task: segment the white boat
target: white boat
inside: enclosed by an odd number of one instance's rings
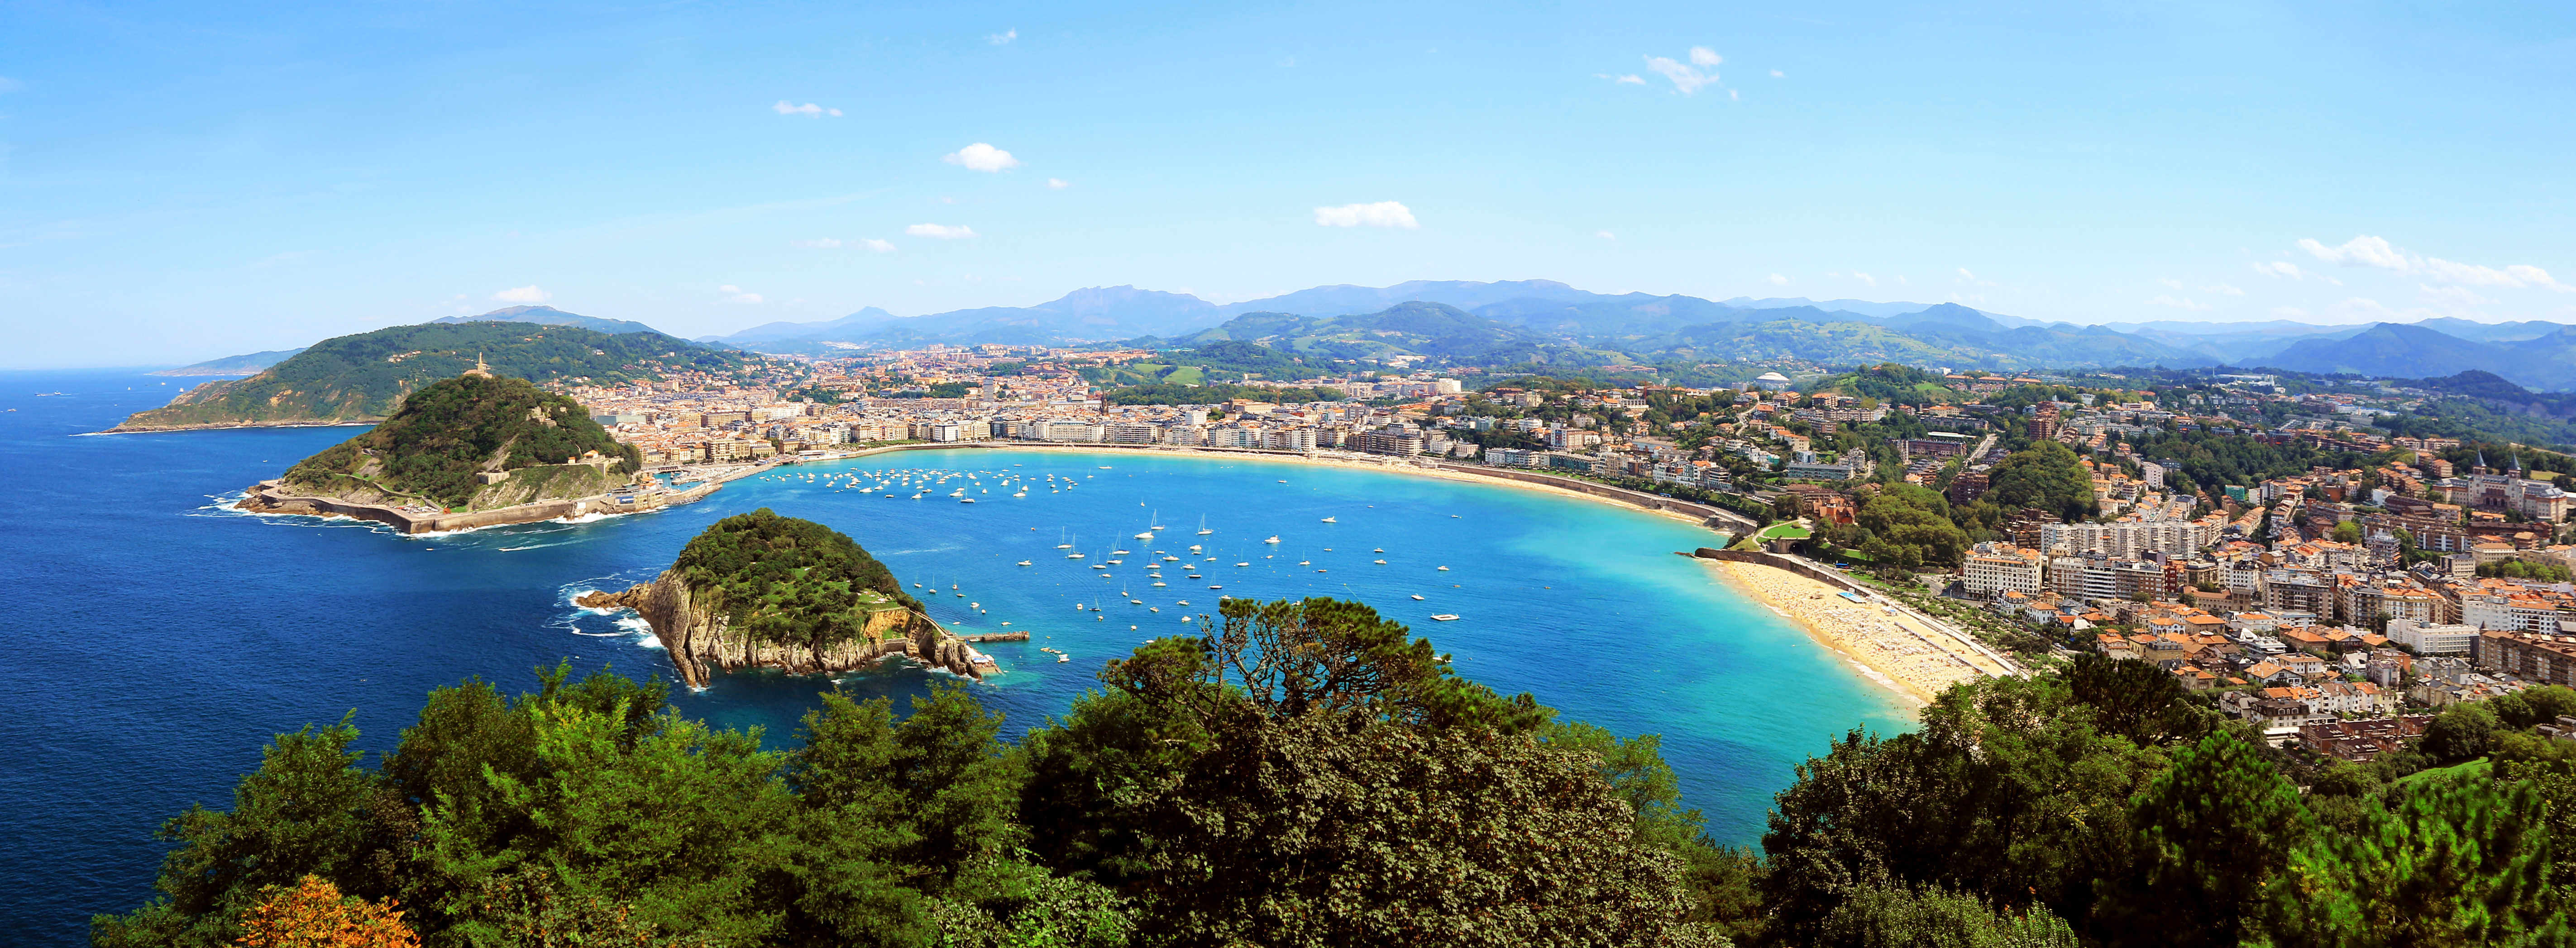
[[[1435,568],[1439,571],[1448,571],[1450,568],[1444,565]]]
[[[1436,614],[1429,616],[1432,620],[1445,622],[1458,620],[1460,617],[1454,614]]]
[[[1167,584],[1161,581],[1157,581],[1151,584],[1154,587],[1165,587]]]
[[[978,502],[973,498],[960,498],[960,503],[967,504],[972,504]]]
[[[1426,598],[1418,594],[1413,594],[1410,598],[1416,601],[1422,601]]]
[[[1329,516],[1321,519],[1321,522],[1328,523],[1336,523],[1338,522],[1336,517]]]
[[[1247,562],[1239,562],[1234,565],[1240,567],[1247,567],[1252,564],[1250,564]]]
[[[1147,531],[1133,535],[1133,538],[1141,540],[1151,540],[1154,536],[1153,532]]]
[[[1021,560],[1016,565],[1023,567],[1027,567],[1032,565],[1031,560]]]
[[[1068,559],[1084,559],[1085,555],[1078,552],[1068,553],[1066,557]]]
[[[1305,566],[1312,565],[1310,561],[1301,560],[1297,565],[1301,566]]]
[[[1385,552],[1382,548],[1376,548],[1371,552],[1381,554]]]
[[[1069,654],[1059,654],[1058,662],[1061,663],[1069,662],[1070,658]]]
[[[1279,544],[1281,541],[1279,537],[1274,535],[1264,540],[1265,544]]]
[[[1377,559],[1372,562],[1376,565],[1386,565],[1387,561],[1381,559]]]
[[[1197,532],[1197,535],[1210,535],[1214,532],[1206,526],[1206,521],[1203,514],[1201,525]]]

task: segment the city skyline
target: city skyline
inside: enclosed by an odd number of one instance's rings
[[[2269,5],[2103,13],[1968,7],[1931,22],[1886,5],[1849,4],[1814,10],[1493,11],[1462,7],[703,11],[696,8],[250,12],[213,22],[184,7],[14,10],[0,18],[25,44],[0,61],[0,296],[23,340],[13,367],[170,363],[518,304],[543,303],[695,337],[881,307],[901,315],[1040,303],[1081,287],[1127,284],[1232,302],[1328,284],[1546,278],[1601,292],[1952,302],[2038,321],[2576,319],[2576,269],[2563,233],[2566,132],[2532,120],[2566,104],[2568,12],[2535,5],[2459,13]]]

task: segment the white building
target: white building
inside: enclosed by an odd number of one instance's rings
[[[2412,648],[2418,655],[2441,655],[2468,654],[2481,629],[2469,624],[2419,624],[2412,619],[2394,618],[2387,623],[2387,635],[2391,640]]]
[[[1991,595],[2008,590],[2029,594],[2041,591],[2043,576],[2043,557],[2038,551],[1997,544],[1985,544],[1985,548],[1966,558],[1963,569],[1963,582],[1972,594]]]

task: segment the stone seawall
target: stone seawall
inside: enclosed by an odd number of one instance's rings
[[[848,641],[820,647],[757,641],[730,626],[727,616],[701,602],[676,570],[666,570],[654,582],[635,585],[622,592],[592,592],[575,601],[585,608],[633,610],[646,620],[672,659],[683,681],[692,687],[704,687],[715,672],[772,667],[794,675],[838,674],[865,668],[896,655],[908,656],[923,664],[979,680],[999,666],[929,618],[905,608],[873,612],[859,635]]]
[[[1534,471],[1478,465],[1442,463],[1442,470],[1560,488],[1617,501],[1650,510],[1679,512],[1699,518],[1704,524],[1751,529],[1761,525],[1740,514],[1721,508],[1589,481],[1550,475]]]
[[[1728,550],[1701,547],[1690,555],[1698,558],[1732,562],[1750,563],[1778,568],[1843,589],[1865,593],[1871,590],[1834,571],[1820,568],[1809,562],[1793,557],[1764,552]]]

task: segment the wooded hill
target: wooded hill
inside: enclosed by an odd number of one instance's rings
[[[114,430],[144,430],[212,426],[365,422],[389,417],[405,397],[438,380],[454,378],[484,359],[496,374],[542,382],[581,378],[607,383],[656,378],[681,368],[723,373],[744,367],[751,357],[649,332],[612,335],[575,327],[503,322],[398,326],[324,340],[248,378],[208,383],[185,392],[167,406],[134,414]]]
[[[556,498],[590,496],[626,482],[642,465],[636,448],[615,441],[577,402],[516,378],[467,375],[436,382],[413,393],[388,419],[367,432],[298,462],[283,475],[288,486],[301,492],[370,502],[420,500],[448,509],[481,509]],[[477,477],[482,472],[507,473],[507,480],[487,484]],[[597,455],[599,463],[566,463]]]
[[[857,637],[866,625],[867,613],[894,606],[920,612],[924,606],[904,591],[890,570],[849,537],[813,521],[781,516],[766,508],[720,520],[689,541],[674,564],[694,594],[725,614],[732,625],[763,641],[792,642],[818,648]]]

